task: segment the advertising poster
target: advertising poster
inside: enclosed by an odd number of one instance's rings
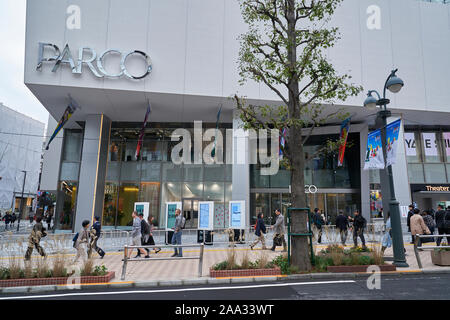
[[[175,224],[175,213],[176,209],[180,209],[180,211],[182,206],[181,202],[166,202],[166,230],[170,230],[174,228]]]
[[[384,160],[382,147],[381,142],[381,134],[380,130],[376,130],[368,135],[368,137],[364,170],[375,169],[384,169]]]
[[[450,160],[450,132],[444,132],[443,134],[443,138],[444,146],[446,151],[447,161],[448,163]]]
[[[396,153],[398,144],[398,140],[400,128],[401,120],[397,120],[387,125],[386,130],[386,166],[388,166],[396,163]]]
[[[409,156],[417,156],[416,145],[415,136],[413,132],[405,132],[404,135],[406,150],[406,155]]]
[[[339,150],[338,162],[337,166],[343,166],[344,155],[346,146],[347,139],[350,127],[350,118],[349,118],[345,120],[344,120],[341,125],[340,135],[340,139],[343,139],[343,143],[340,145]]]
[[[144,219],[147,221],[149,214],[149,207],[150,203],[148,202],[138,202],[134,203],[134,211],[136,211],[139,215],[139,213],[143,213],[144,215]]]
[[[235,229],[244,229],[245,227],[245,201],[230,201],[229,205],[230,209],[230,228]]]
[[[438,156],[438,153],[436,139],[436,135],[433,131],[432,133],[422,133],[423,143],[424,148],[426,157],[427,156]]]
[[[201,230],[213,230],[213,222],[214,206],[214,202],[210,201],[206,201],[204,202],[200,201],[199,204],[199,210],[198,229]]]

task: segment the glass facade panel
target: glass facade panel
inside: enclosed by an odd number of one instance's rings
[[[443,183],[447,182],[446,179],[445,167],[444,164],[424,164],[425,178],[426,183]]]
[[[204,168],[204,181],[224,181],[225,177],[225,166],[223,165],[205,165]]]
[[[123,182],[125,183],[121,183],[119,190],[119,203],[117,217],[117,226],[132,226],[132,217],[131,215],[134,209],[134,203],[138,202],[139,188],[139,184],[135,183],[127,183]]]
[[[448,163],[450,163],[450,132],[444,132],[442,137],[444,153],[445,157],[445,161]]]
[[[61,230],[72,230],[72,228],[75,216],[77,196],[77,192],[78,182],[62,181],[59,186],[57,205],[55,212],[56,212],[55,221],[56,229]]]
[[[160,181],[160,173],[161,163],[154,163],[142,161],[141,164],[141,181],[158,182]]]
[[[154,216],[158,221],[159,217],[159,211],[160,205],[159,201],[160,189],[160,182],[141,182],[140,187],[139,198],[139,202],[149,202],[149,216]]]
[[[435,132],[431,132],[425,133],[424,131],[422,134],[422,141],[424,153],[424,158],[425,162],[430,163],[436,163],[441,162],[440,157],[440,149],[438,145],[438,141],[436,138],[436,134]]]
[[[117,201],[118,193],[119,188],[117,183],[110,182],[106,182],[105,189],[104,206],[102,224],[104,226],[116,226]]]
[[[420,139],[417,139],[417,134],[413,132],[405,132],[404,135],[404,139],[406,152],[407,162],[410,163],[416,163],[421,162],[421,156],[420,158],[421,152],[421,151],[419,143]]]
[[[183,172],[181,165],[174,165],[174,164],[170,162],[171,163],[163,163],[162,174],[162,180],[165,181],[181,181],[183,180],[183,176],[182,172]]]
[[[203,197],[203,183],[199,182],[194,182],[192,183],[184,183],[183,186],[183,198],[197,198],[202,199]]]
[[[408,175],[410,183],[425,183],[423,169],[423,165],[421,164],[410,164],[412,163],[408,164]]]
[[[62,161],[61,166],[60,180],[70,180],[77,181],[79,175],[80,163],[74,162],[63,162]]]
[[[70,161],[79,162],[82,148],[83,136],[83,132],[76,130],[64,130],[64,144],[63,148],[62,161]]]
[[[259,213],[261,213],[264,215],[264,219],[265,223],[269,224],[269,221],[273,219],[269,220],[270,214],[270,194],[268,193],[252,193],[251,195],[250,220],[250,224],[255,224],[256,222],[256,218]]]
[[[184,165],[184,181],[202,181],[203,179],[203,165],[197,165],[193,164],[191,165]]]

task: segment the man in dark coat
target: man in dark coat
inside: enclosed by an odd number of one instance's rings
[[[94,218],[94,222],[91,229],[90,234],[90,242],[88,250],[88,258],[90,258],[92,253],[92,250],[95,250],[99,255],[102,260],[105,255],[105,254],[104,250],[99,247],[98,248],[97,242],[101,235],[101,230],[100,217],[96,216]]]
[[[25,256],[25,260],[28,261],[30,260],[33,249],[36,248],[36,249],[40,255],[46,258],[47,256],[44,250],[40,245],[40,242],[41,238],[46,236],[45,228],[43,226],[41,220],[42,222],[42,218],[43,217],[39,216],[36,219],[36,224],[34,225],[28,240],[28,247]]]
[[[414,214],[414,205],[410,204],[409,207],[409,209],[407,217],[407,222],[408,232],[411,232],[410,225],[410,220],[411,218]],[[414,242],[414,237],[415,236],[411,235],[411,242],[409,243],[413,244]]]
[[[259,238],[249,246],[252,250],[254,246],[259,242],[261,242],[263,251],[264,250],[266,250],[264,233],[265,235],[266,231],[266,228],[263,219],[263,214],[261,213],[259,213],[257,219],[257,221],[255,231],[255,235]]]
[[[436,215],[435,213],[436,220],[436,224],[438,231],[439,234],[450,234],[450,210],[444,210],[444,208],[442,205],[438,205]],[[443,237],[437,237],[436,242],[437,246],[440,246]],[[446,236],[448,245],[450,245],[450,236]]]
[[[359,236],[362,242],[362,244],[363,248],[367,247],[365,245],[364,230],[366,226],[366,219],[360,214],[359,210],[355,210],[354,215],[355,213],[355,217],[350,219],[353,223],[353,235],[354,247],[357,247],[357,240],[358,236]]]
[[[336,219],[336,227],[340,234],[341,242],[344,247],[345,245],[345,244],[347,236],[347,232],[349,224],[348,218],[344,215],[342,209],[341,211],[340,209],[339,214]]]

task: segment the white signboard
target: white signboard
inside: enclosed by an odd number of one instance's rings
[[[425,153],[426,156],[438,156],[437,146],[436,139],[436,134],[434,133],[422,133],[422,136]]]
[[[409,206],[400,206],[401,217],[406,218],[407,218],[409,208],[407,207]]]
[[[212,201],[199,201],[199,205],[198,224],[198,230],[213,230],[214,228],[214,202]]]
[[[148,220],[149,212],[149,207],[150,203],[148,202],[135,202],[134,205],[134,211],[136,211],[139,215],[139,213],[143,213],[145,215],[143,216],[146,221]]]
[[[406,150],[406,155],[409,156],[417,156],[416,145],[415,136],[413,132],[405,132],[404,135]]]
[[[175,220],[176,218],[175,213],[176,209],[178,209],[182,210],[182,203],[180,202],[166,202],[166,231],[172,231],[175,225]]]
[[[245,229],[245,201],[230,201],[229,204],[229,225],[231,229]]]

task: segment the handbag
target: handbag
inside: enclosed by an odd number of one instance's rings
[[[281,246],[282,244],[282,240],[280,235],[279,234],[275,234],[274,239],[273,237],[273,241],[275,245],[276,246]]]

